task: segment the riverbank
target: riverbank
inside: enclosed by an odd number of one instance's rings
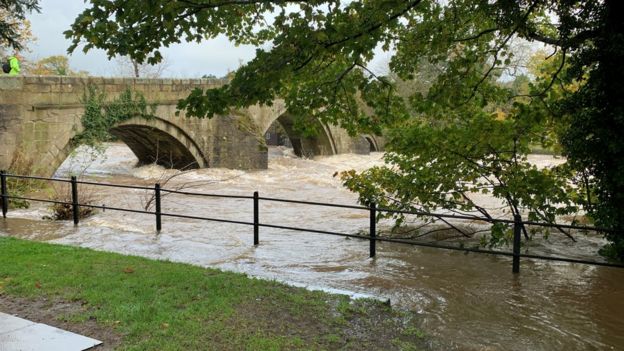
[[[396,310],[381,302],[363,299],[353,300],[345,296],[296,288],[275,282],[250,278],[245,275],[188,265],[73,247],[34,242],[0,236],[0,311],[65,329],[104,341],[99,350],[125,349],[140,350],[245,350],[316,349],[422,350],[426,348],[427,341],[419,328],[419,317],[411,312]]]

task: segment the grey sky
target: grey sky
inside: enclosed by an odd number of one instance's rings
[[[228,42],[226,38],[221,37],[210,41],[205,41],[200,44],[192,43],[185,43],[166,48],[162,51],[169,64],[164,76],[174,77],[200,77],[205,74],[213,74],[220,77],[226,74],[230,70],[234,70],[243,62],[250,60],[255,54],[255,48],[250,46],[242,46],[238,47]],[[32,31],[38,41],[30,45],[31,52],[25,56],[35,60],[54,55],[65,55],[70,44],[64,37],[63,32],[69,28],[74,19],[86,6],[83,0],[40,0],[42,9],[40,14],[34,13],[28,16],[32,24]],[[109,76],[114,74],[118,71],[114,61],[108,61],[105,52],[98,50],[91,50],[87,55],[77,50],[70,58],[70,63],[73,69],[80,70],[86,70],[95,75]]]
[[[216,39],[199,43],[184,43],[165,48],[161,50],[168,63],[167,68],[163,75],[169,77],[200,77],[205,74],[212,74],[220,77],[240,66],[240,64],[251,60],[255,55],[255,48],[251,46],[237,46],[231,43],[223,36]],[[69,29],[77,15],[85,9],[86,5],[83,0],[40,0],[41,13],[32,13],[28,17],[32,25],[32,30],[37,40],[30,45],[31,52],[24,54],[32,60],[36,60],[54,55],[66,55],[70,42],[64,37],[63,32]],[[119,75],[120,70],[115,61],[109,61],[102,50],[91,50],[87,55],[78,49],[70,57],[70,65],[75,70],[86,70],[93,75],[104,76],[110,76]],[[375,56],[369,67],[377,73],[385,73],[390,54],[384,52],[379,47]]]

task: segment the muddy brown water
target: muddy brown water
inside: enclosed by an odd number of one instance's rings
[[[107,210],[81,222],[76,229],[71,223],[40,220],[50,211],[45,205],[35,205],[27,210],[12,210],[7,220],[0,220],[0,234],[183,262],[224,269],[311,288],[391,300],[394,305],[418,311],[422,317],[424,331],[434,339],[437,349],[476,350],[624,350],[624,269],[530,260],[522,260],[520,275],[512,275],[510,258],[413,247],[389,243],[378,243],[377,259],[368,259],[368,241],[261,227],[259,247],[253,247],[252,228],[246,226],[163,217],[163,232],[155,236],[155,217]],[[217,169],[198,170],[176,177],[168,187],[190,186],[189,191],[250,195],[257,190],[263,196],[355,205],[356,196],[343,189],[333,174],[337,171],[354,168],[363,169],[380,163],[381,153],[368,156],[343,155],[307,160],[294,158],[287,149],[271,149],[270,170],[253,172]],[[260,207],[261,222],[282,225],[351,233],[368,229],[368,213],[364,211],[288,204],[262,201]],[[98,181],[129,184],[151,184],[163,175],[173,172],[152,166],[133,168],[135,159],[124,145],[110,144],[105,154],[91,161],[84,151],[68,161],[58,170],[58,175],[65,175],[78,165],[88,164],[87,176]],[[191,215],[247,221],[252,220],[252,204],[250,200],[225,199],[168,195],[163,198],[163,211]],[[599,236],[581,236],[576,244],[554,234],[547,240],[531,242],[530,252],[596,260],[596,251],[604,242]],[[80,189],[91,194],[95,203],[138,209],[150,197],[145,191],[108,188]],[[535,162],[545,164],[559,162],[546,156],[536,156]]]

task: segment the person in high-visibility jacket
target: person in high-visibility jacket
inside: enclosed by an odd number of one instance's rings
[[[20,72],[21,71],[19,61],[17,57],[15,56],[11,56],[8,61],[9,61],[10,69],[9,75],[18,75]]]

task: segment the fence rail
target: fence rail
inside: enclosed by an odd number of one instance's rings
[[[622,264],[568,258],[564,257],[524,254],[520,252],[522,227],[527,225],[545,227],[552,227],[608,233],[620,233],[624,231],[606,228],[536,222],[532,221],[523,221],[519,215],[515,215],[513,220],[480,217],[474,216],[379,208],[373,203],[368,206],[360,206],[285,199],[281,198],[261,197],[257,191],[251,196],[237,195],[215,194],[183,191],[163,188],[157,183],[152,187],[104,183],[78,180],[73,176],[69,179],[19,175],[9,174],[4,171],[0,171],[0,185],[1,205],[3,218],[7,217],[9,200],[13,199],[56,204],[68,205],[72,207],[72,214],[74,225],[78,225],[80,220],[79,215],[80,207],[135,213],[155,216],[156,231],[160,232],[162,228],[162,217],[168,217],[208,221],[253,226],[253,245],[258,246],[260,242],[260,227],[296,231],[353,238],[369,241],[369,257],[376,257],[376,242],[385,242],[440,249],[512,257],[512,273],[520,273],[520,258],[533,259],[623,268]],[[479,221],[491,223],[501,223],[513,225],[513,241],[512,252],[455,246],[442,245],[403,239],[381,237],[377,235],[377,217],[379,213],[385,213],[406,214],[450,219]],[[260,222],[260,201],[289,203],[313,206],[319,206],[360,210],[369,212],[369,236],[305,228],[293,227]],[[162,212],[162,193],[167,193],[191,196],[253,200],[253,222],[242,221]],[[149,191],[154,191],[154,211],[138,210],[125,208],[93,205],[79,202],[78,184]],[[42,199],[10,195],[7,182],[9,178],[47,181],[69,183],[71,187],[71,202]]]

